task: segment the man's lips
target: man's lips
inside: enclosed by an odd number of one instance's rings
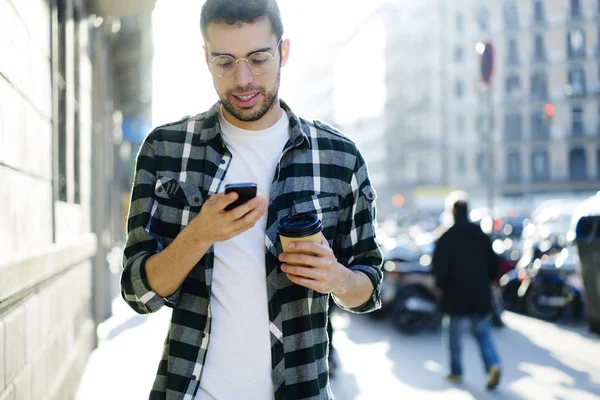
[[[258,101],[258,97],[260,93],[261,92],[252,92],[248,93],[240,93],[232,94],[233,101],[242,107],[251,107]]]
[[[248,101],[258,95],[258,92],[253,92],[253,93],[235,94],[233,94],[233,96],[243,101]]]

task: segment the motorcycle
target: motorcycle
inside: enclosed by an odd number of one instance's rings
[[[438,328],[441,320],[441,315],[438,308],[438,295],[434,278],[431,272],[431,258],[428,254],[415,255],[408,252],[395,253],[384,262],[384,278],[382,286],[382,308],[378,313],[380,317],[386,316],[390,318],[395,329],[405,334],[415,334],[425,330]]]
[[[383,272],[384,276],[381,285],[381,301],[382,305],[380,309],[369,314],[372,318],[381,319],[388,317],[393,308],[398,290],[398,284],[403,278],[404,265],[413,263],[415,260],[415,255],[409,247],[398,246],[392,250],[384,257],[383,268]]]
[[[531,266],[519,274],[521,284],[518,290],[518,296],[523,299],[525,313],[534,317],[550,321],[557,321],[569,310],[575,318],[580,319],[583,314],[583,296],[580,282],[576,274],[576,263],[575,258],[576,252],[571,248],[565,248],[561,253],[535,260]]]

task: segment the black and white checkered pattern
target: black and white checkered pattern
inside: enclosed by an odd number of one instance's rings
[[[265,255],[271,339],[272,375],[276,399],[330,399],[327,358],[328,340],[326,329],[328,296],[292,283],[281,270],[277,255],[282,251],[277,232],[278,221],[293,212],[316,212],[323,223],[323,232],[340,263],[353,270],[365,273],[376,288],[368,302],[350,311],[358,313],[368,312],[380,307],[379,288],[382,277],[381,269],[382,257],[374,238],[375,193],[369,181],[366,163],[353,142],[334,129],[317,121],[309,122],[296,117],[286,104],[281,102],[290,120],[290,139],[284,149],[274,177],[268,211],[265,245]],[[151,399],[193,399],[199,384],[211,333],[210,299],[214,253],[212,247],[197,264],[179,289],[167,298],[162,298],[151,289],[146,278],[144,266],[147,259],[167,246],[199,212],[204,202],[221,188],[231,157],[221,138],[218,119],[219,103],[205,113],[157,128],[148,135],[138,154],[127,227],[128,237],[124,253],[124,269],[121,281],[123,299],[138,313],[153,313],[166,304],[173,308],[171,323],[154,385],[150,395]]]

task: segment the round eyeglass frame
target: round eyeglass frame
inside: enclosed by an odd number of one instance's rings
[[[267,71],[260,73],[256,73],[250,63],[249,58],[257,54],[264,54],[270,57],[269,61],[270,65],[276,56],[268,52],[257,52],[252,54],[246,58],[243,57],[237,58],[227,55],[219,55],[212,58],[208,61],[210,71],[217,76],[221,78],[224,78],[233,76],[237,70],[240,61],[245,61],[249,69],[253,75],[258,76],[263,75],[270,71],[271,66]],[[235,62],[235,67],[229,73],[225,74],[219,74],[213,65],[213,61],[220,57],[227,57]],[[276,50],[278,50],[283,38],[280,38],[276,46]]]

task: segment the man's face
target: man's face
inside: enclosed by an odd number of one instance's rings
[[[282,42],[284,57],[281,58],[277,45],[278,40],[273,33],[268,19],[261,19],[251,24],[241,24],[233,25],[212,23],[208,25],[206,41],[206,61],[208,62],[216,56],[227,55],[237,58],[247,58],[258,51],[267,52],[275,56],[270,70],[262,75],[255,75],[249,68],[246,62],[240,60],[237,64],[237,68],[233,75],[228,77],[219,77],[213,72],[213,82],[217,93],[226,111],[238,120],[245,122],[252,122],[260,120],[271,110],[277,98],[280,84],[280,70],[287,60],[287,51],[289,44],[286,40]]]

